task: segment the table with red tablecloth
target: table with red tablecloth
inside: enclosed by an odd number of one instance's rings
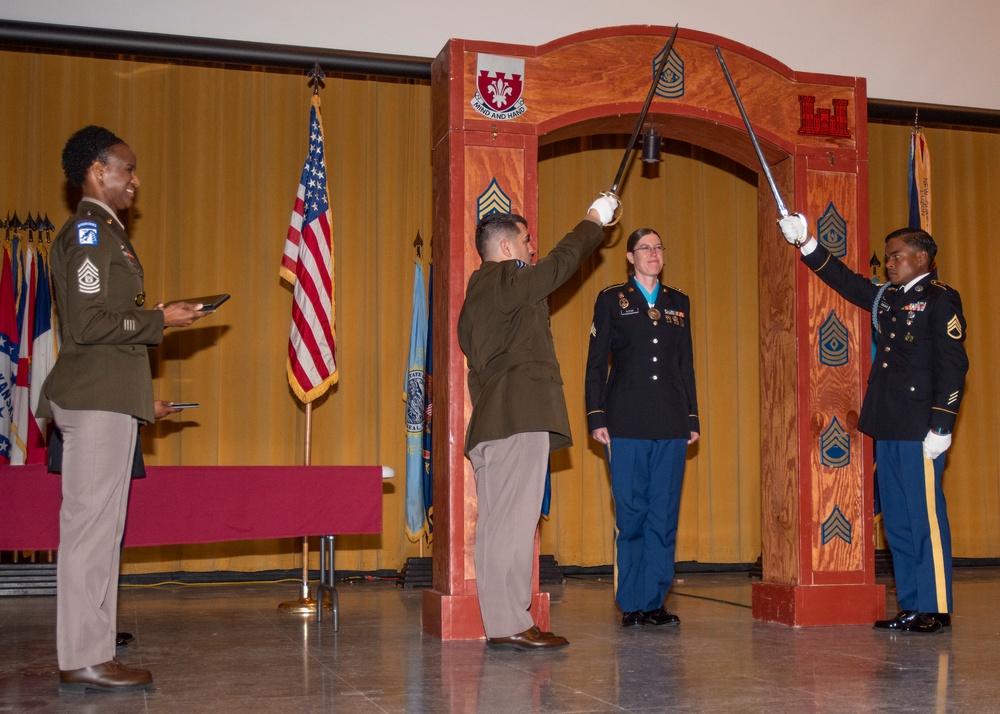
[[[382,532],[382,466],[146,466],[147,478],[132,480],[124,542],[125,546],[151,546],[263,539],[332,534],[374,534]],[[47,473],[45,466],[4,466],[0,468],[0,550],[45,550],[58,548],[61,476]]]
[[[382,480],[388,470],[378,466],[146,466],[147,478],[132,480],[124,539],[125,547],[221,542],[323,535],[331,541],[333,535],[382,533]],[[0,466],[0,551],[58,549],[61,476],[47,473],[46,466]]]

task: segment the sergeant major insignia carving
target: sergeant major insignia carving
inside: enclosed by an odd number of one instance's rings
[[[662,75],[657,84],[655,92],[656,96],[668,99],[677,99],[683,97],[685,92],[684,74],[685,64],[677,53],[676,49],[672,48]],[[654,76],[662,61],[664,47],[652,60],[652,69]]]
[[[471,102],[476,111],[492,120],[510,120],[525,114],[527,108],[522,97],[525,65],[524,59],[497,56],[479,53],[477,57],[476,92]]]

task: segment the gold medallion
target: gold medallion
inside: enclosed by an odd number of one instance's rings
[[[655,321],[660,319],[661,315],[660,311],[655,308],[650,308],[647,313],[650,318]]]

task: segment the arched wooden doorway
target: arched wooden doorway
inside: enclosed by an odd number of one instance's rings
[[[467,280],[479,261],[471,240],[478,217],[494,209],[519,211],[534,225],[537,218],[538,143],[582,135],[631,132],[670,28],[637,26],[590,30],[536,48],[452,39],[433,63],[434,262],[437,267],[434,313],[436,355],[434,460],[435,540],[433,588],[424,592],[423,629],[447,640],[482,637],[473,562],[476,487],[462,449],[469,412],[465,363],[454,332]],[[761,461],[763,581],[753,587],[753,617],[795,625],[868,624],[884,614],[884,588],[874,583],[871,447],[855,428],[869,358],[866,318],[812,278],[777,234],[777,210],[765,180],[758,181],[761,384]],[[668,136],[710,149],[759,172],[758,163],[713,50],[720,45],[786,203],[814,219],[813,229],[829,248],[858,270],[868,264],[866,82],[858,78],[797,73],[753,49],[712,35],[681,29],[649,114]],[[536,589],[532,611],[539,627],[548,628],[548,595]]]

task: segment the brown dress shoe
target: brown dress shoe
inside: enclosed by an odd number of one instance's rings
[[[488,646],[495,648],[503,647],[523,651],[548,650],[562,648],[569,644],[565,638],[549,632],[541,632],[538,627],[533,627],[523,632],[507,637],[494,637],[488,638]]]
[[[152,674],[147,670],[125,666],[116,659],[112,660],[101,664],[74,670],[61,670],[59,692],[68,692],[83,693],[89,690],[108,692],[143,690],[153,685]]]

